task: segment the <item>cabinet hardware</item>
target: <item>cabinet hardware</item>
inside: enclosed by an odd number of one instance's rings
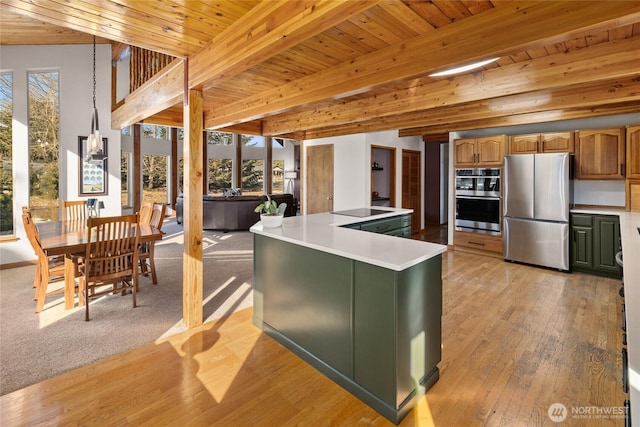
[[[485,243],[478,242],[468,241],[469,244],[472,244],[481,246],[485,246]]]
[[[624,392],[627,393],[629,392],[628,381],[628,356],[627,349],[623,347],[622,352],[622,387]]]
[[[620,165],[620,175],[623,176],[625,175],[625,170],[624,165],[622,162]]]

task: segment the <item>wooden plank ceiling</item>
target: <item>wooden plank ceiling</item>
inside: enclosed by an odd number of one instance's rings
[[[403,135],[423,135],[426,141],[443,138],[451,131],[640,111],[640,1],[550,1],[430,0],[337,1],[333,0],[290,1],[100,0],[1,0],[0,43],[4,45],[31,44],[90,43],[92,34],[99,37],[99,42],[111,42],[119,53],[122,45],[131,45],[177,57],[176,61],[125,100],[112,115],[113,129],[141,121],[182,127],[185,57],[188,69],[188,87],[203,90],[205,127],[304,139],[392,129]],[[428,77],[433,72],[497,56],[497,62],[464,74],[446,77]]]

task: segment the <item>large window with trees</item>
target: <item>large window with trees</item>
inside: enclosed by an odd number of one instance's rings
[[[59,82],[59,73],[55,71],[28,72],[28,133],[30,162],[29,167],[29,203],[33,216],[38,220],[59,220]]]
[[[144,155],[142,159],[143,164],[142,171],[143,199],[153,202],[166,204],[168,201],[167,191],[168,165],[168,157],[161,155]]]
[[[0,169],[0,237],[5,236],[11,236],[15,234],[13,208],[13,182],[12,163],[13,159],[12,148],[13,94],[13,73],[0,73],[0,159],[2,163]]]

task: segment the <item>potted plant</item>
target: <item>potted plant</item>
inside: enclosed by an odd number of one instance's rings
[[[287,205],[285,202],[278,204],[267,195],[266,194],[267,200],[263,202],[254,209],[255,213],[260,213],[261,221],[263,227],[268,228],[273,227],[277,227],[281,226],[284,215]]]

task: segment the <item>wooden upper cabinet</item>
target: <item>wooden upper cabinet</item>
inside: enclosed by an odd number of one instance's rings
[[[635,125],[633,126],[628,126],[626,130],[626,177],[629,179],[640,179],[640,125]]]
[[[476,163],[476,141],[474,137],[470,139],[459,139],[454,141],[454,162],[455,166],[474,166]]]
[[[515,154],[551,153],[558,152],[565,152],[574,153],[574,132],[557,132],[555,133],[534,134],[520,135],[514,135],[509,138],[509,154]]]
[[[493,166],[502,166],[504,159],[506,144],[506,137],[505,135],[487,137],[460,139],[454,141],[454,166],[460,167]]]
[[[540,135],[540,152],[546,153],[565,152],[574,153],[574,132],[558,132],[556,133],[546,133]]]
[[[509,154],[530,154],[537,153],[538,148],[539,144],[540,134],[528,134],[526,135],[515,135],[509,137]]]
[[[613,180],[619,180],[624,179],[625,159],[625,128],[612,128],[610,129],[582,130],[576,132],[576,138],[575,175],[576,179]]]

